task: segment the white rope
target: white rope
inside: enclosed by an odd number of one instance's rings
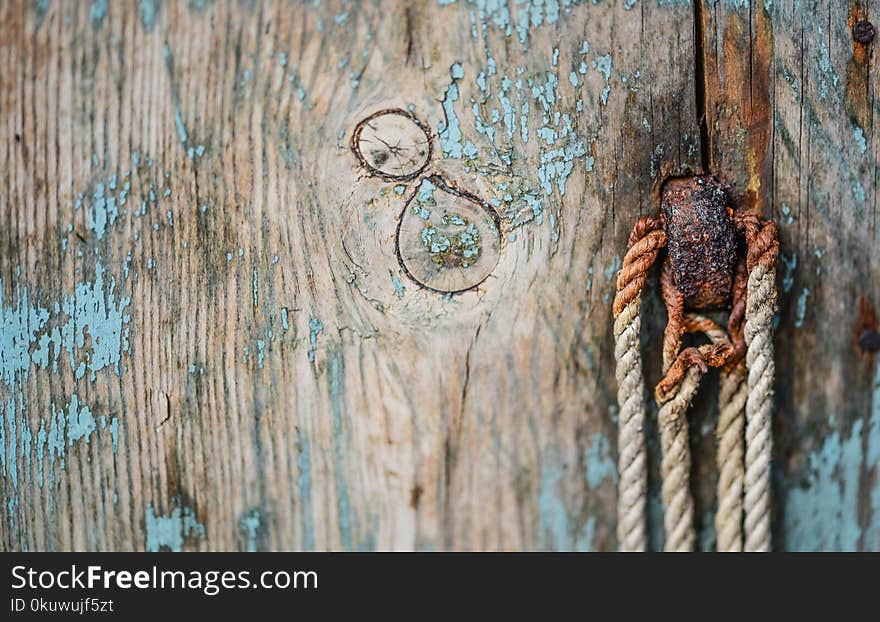
[[[716,463],[718,471],[718,479],[716,489],[717,508],[715,516],[715,524],[717,537],[716,550],[720,552],[738,552],[742,550],[743,503],[742,498],[744,471],[744,412],[747,393],[745,367],[741,364],[731,369],[722,369],[718,396],[719,413],[716,431]],[[714,344],[730,344],[730,337],[726,331],[703,315],[692,314],[688,316]]]
[[[689,478],[691,462],[686,412],[699,385],[701,374],[699,368],[691,367],[687,371],[679,386],[660,407],[658,418],[658,425],[660,430],[662,456],[661,465],[662,485],[661,494],[664,507],[665,552],[685,552],[693,550],[695,535],[693,516],[693,500],[691,495]]]
[[[718,507],[715,519],[719,551],[770,551],[770,469],[772,446],[771,415],[775,367],[773,362],[772,323],[776,305],[775,266],[777,248],[775,224],[770,221],[761,226],[755,217],[744,218],[750,266],[747,285],[744,336],[746,343],[746,373],[741,365],[722,372],[719,399],[719,418],[717,431]],[[646,461],[644,435],[645,405],[640,350],[640,303],[645,274],[665,241],[665,234],[645,218],[636,225],[617,285],[614,328],[619,412],[618,456],[619,478],[617,531],[620,551],[643,551],[646,546]],[[675,360],[677,348],[664,345],[664,379],[655,392],[660,408],[658,418],[662,452],[661,467],[666,551],[693,551],[695,539],[694,506],[690,490],[691,457],[686,413],[701,380],[700,366],[682,367],[685,357]],[[695,323],[688,330],[704,331],[714,344],[699,347],[700,355],[715,357],[709,365],[722,366],[726,360],[716,346],[732,347],[725,331],[703,316],[691,315],[688,320]],[[668,324],[666,340],[680,337],[669,332],[673,326]],[[670,372],[674,360],[679,367]]]
[[[748,392],[746,403],[746,435],[744,512],[745,551],[769,551],[771,543],[770,536],[770,510],[772,434],[771,415],[775,369],[772,336],[772,323],[776,304],[775,265],[759,262],[749,272],[744,333],[747,346]]]
[[[640,351],[640,294],[630,302],[614,320],[616,375],[618,383],[619,423],[618,432],[618,514],[617,533],[620,551],[629,552],[645,551],[646,546],[646,534],[645,523],[647,474],[644,435],[645,406],[644,401],[644,384]]]
[[[718,470],[717,495],[717,509],[715,519],[717,539],[717,552],[740,552],[742,547],[743,500],[742,496],[744,472],[743,458],[744,448],[744,411],[747,393],[746,374],[740,366],[730,371],[724,371],[721,375],[719,393],[719,413],[716,432],[717,447],[716,462]]]
[[[617,278],[617,289],[613,306],[616,368],[618,387],[619,426],[618,437],[618,517],[617,530],[619,551],[627,552],[645,551],[646,547],[646,518],[647,476],[644,425],[645,418],[644,387],[640,349],[640,303],[647,272],[665,242],[665,235],[656,219],[644,217],[636,224],[630,237],[629,247]]]

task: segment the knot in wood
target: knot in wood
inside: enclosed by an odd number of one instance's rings
[[[413,179],[425,169],[431,158],[432,152],[431,132],[428,126],[409,111],[398,109],[385,109],[372,114],[359,122],[352,135],[351,148],[358,161],[372,174],[388,181],[407,181]]]
[[[398,260],[406,275],[420,286],[431,291],[447,294],[462,292],[477,286],[486,279],[498,263],[501,246],[500,218],[494,209],[476,196],[449,183],[437,174],[422,179],[419,186],[407,202],[398,222],[396,241]]]
[[[661,213],[667,236],[668,256],[676,285],[683,296],[685,307],[692,310],[709,310],[725,307],[730,303],[735,268],[737,261],[737,236],[727,192],[717,180],[709,176],[670,179],[664,186],[662,194]]]

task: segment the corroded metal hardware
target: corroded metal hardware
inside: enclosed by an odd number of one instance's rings
[[[683,296],[686,310],[710,310],[725,306],[730,302],[737,259],[737,242],[733,214],[726,191],[717,180],[708,176],[672,179],[665,184],[662,195],[661,215],[666,231],[669,263],[673,273],[675,284]]]

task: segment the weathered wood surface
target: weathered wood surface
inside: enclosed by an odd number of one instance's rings
[[[790,549],[880,549],[880,367],[856,342],[878,299],[877,55],[850,36],[854,19],[880,17],[878,2],[724,0],[697,4],[676,0],[458,2],[47,2],[6,2],[0,10],[0,450],[3,498],[0,545],[7,550],[452,549],[610,549],[615,547],[615,401],[610,302],[626,238],[636,217],[654,212],[663,178],[708,169],[732,185],[742,207],[779,219],[782,239],[775,464],[775,546]],[[434,130],[434,156],[426,170],[496,206],[503,234],[498,264],[479,288],[447,297],[420,288],[402,271],[395,254],[396,220],[421,181],[389,182],[368,175],[348,147],[357,122],[382,108],[408,108]],[[712,547],[714,384],[710,381],[692,416],[701,547]],[[657,382],[663,313],[654,288],[646,298],[646,376]],[[652,546],[661,544],[659,498],[651,507]]]

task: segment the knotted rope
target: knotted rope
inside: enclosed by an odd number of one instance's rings
[[[663,349],[664,377],[654,391],[660,408],[658,421],[661,437],[662,498],[664,505],[665,551],[693,551],[695,535],[689,476],[691,461],[686,413],[707,367],[722,367],[717,435],[718,497],[716,524],[719,551],[770,551],[770,484],[772,387],[774,374],[772,328],[776,300],[775,271],[778,254],[775,222],[761,223],[755,216],[743,216],[736,220],[748,243],[747,275],[739,268],[728,332],[707,318],[696,314],[684,315],[681,295],[669,285],[672,277],[665,269],[662,279],[669,316]],[[614,326],[620,424],[618,440],[619,463],[618,536],[621,551],[637,551],[645,549],[646,464],[645,460],[643,379],[639,349],[640,301],[648,270],[666,241],[658,220],[644,217],[635,226],[618,280],[614,308]],[[679,351],[684,332],[704,332],[712,343]],[[746,370],[741,363],[743,336],[746,344]]]
[[[718,404],[719,413],[716,431],[716,462],[719,474],[716,491],[717,505],[715,520],[717,539],[716,549],[720,552],[738,552],[742,550],[742,511],[744,424],[744,411],[747,393],[745,369],[740,361],[731,367],[724,367],[721,372]],[[730,344],[735,335],[730,335],[719,326],[704,316],[693,314],[688,316],[688,332],[702,332],[716,345]],[[737,327],[741,313],[736,307],[731,314],[731,324]]]
[[[618,441],[618,461],[619,483],[617,532],[620,550],[632,552],[646,550],[646,499],[647,477],[644,431],[645,410],[643,377],[640,350],[640,303],[647,272],[665,243],[666,237],[658,219],[641,219],[630,236],[629,247],[617,280],[617,291],[613,306],[616,368],[616,376],[618,383],[619,422]]]

